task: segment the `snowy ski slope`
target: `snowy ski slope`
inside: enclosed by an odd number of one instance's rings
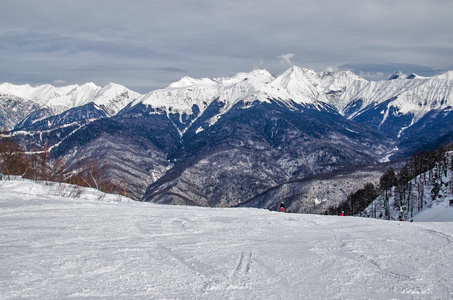
[[[20,179],[0,182],[0,299],[278,299],[453,299],[453,222],[415,222],[411,223],[348,217],[288,214],[249,208],[231,209],[163,206],[137,202],[92,190],[85,190],[79,198],[62,197],[56,194],[69,194],[71,190],[57,185],[47,186]]]

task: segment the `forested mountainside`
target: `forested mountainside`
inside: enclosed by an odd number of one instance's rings
[[[0,99],[4,109],[3,116],[12,116],[3,125],[9,127],[2,137],[19,143],[26,153],[42,154],[48,152],[52,165],[61,158],[71,175],[89,164],[102,166],[103,180],[122,183],[134,199],[169,204],[188,203],[205,206],[229,206],[248,205],[251,201],[281,187],[288,189],[285,195],[298,203],[296,211],[318,211],[324,208],[330,197],[304,202],[305,197],[313,198],[299,188],[288,188],[288,181],[293,186],[322,174],[388,162],[406,158],[422,149],[430,150],[453,141],[452,102],[452,72],[433,77],[397,74],[388,80],[374,82],[363,79],[349,71],[333,72],[318,72],[294,66],[277,77],[262,69],[225,78],[184,78],[166,87],[141,95],[119,85],[111,84],[103,88],[90,84],[57,88],[49,85],[36,87],[0,84]],[[344,200],[358,187],[354,183],[335,197],[337,202]],[[363,176],[376,181],[383,174],[382,168],[376,167],[373,172]],[[281,200],[267,198],[260,203]]]
[[[442,146],[435,150],[431,151],[424,151],[414,154],[400,170],[396,171],[392,168],[388,168],[386,172],[382,174],[377,185],[369,182],[355,192],[350,194],[346,201],[335,207],[330,208],[331,212],[336,214],[342,211],[347,215],[354,215],[391,220],[411,220],[418,214],[428,208],[437,207],[445,207],[450,206],[450,201],[453,201],[453,143],[448,146]]]

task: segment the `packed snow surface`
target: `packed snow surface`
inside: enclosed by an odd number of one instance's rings
[[[453,223],[414,222],[410,223],[349,217],[289,214],[249,208],[233,209],[163,206],[131,201],[117,196],[103,195],[93,190],[84,190],[79,198],[61,197],[72,192],[69,187],[40,185],[20,179],[0,182],[0,299],[85,299],[360,299],[451,299],[453,295],[453,244]]]

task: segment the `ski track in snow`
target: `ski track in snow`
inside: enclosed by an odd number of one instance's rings
[[[56,197],[56,189],[20,180],[0,181],[0,299],[7,299],[209,299],[451,299],[453,295],[453,267],[451,259],[453,252],[453,223],[406,223],[347,217],[294,214],[286,214],[250,208],[230,209],[163,206],[136,202],[115,202],[116,196],[108,195],[100,202],[94,192],[84,192],[81,199]]]

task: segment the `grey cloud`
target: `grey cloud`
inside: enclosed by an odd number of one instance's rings
[[[359,67],[366,63],[391,65],[395,62],[410,65],[425,65],[429,68],[447,69],[453,66],[453,18],[449,17],[453,9],[453,1],[398,0],[296,0],[244,0],[218,1],[198,0],[110,1],[102,0],[90,1],[19,0],[15,1],[2,1],[3,14],[0,20],[0,66],[2,70],[0,81],[20,81],[24,82],[64,80],[70,83],[92,81],[100,85],[112,81],[143,89],[164,86],[186,75],[194,77],[231,75],[238,72],[247,71],[258,66],[274,73],[282,72],[287,66],[280,63],[283,54],[293,54],[290,62],[299,66],[317,69],[353,65],[358,73],[368,71]]]
[[[158,71],[173,72],[179,73],[183,73],[188,71],[180,68],[170,67],[160,67],[155,69]]]
[[[339,66],[339,70],[344,70],[348,69],[361,76],[367,79],[372,80],[384,80],[389,78],[393,74],[398,71],[408,74],[414,73],[421,76],[426,76],[428,77],[438,75],[446,72],[450,69],[444,68],[428,67],[426,66],[413,64],[395,63],[378,64],[364,63],[355,63],[351,64],[346,64]]]

